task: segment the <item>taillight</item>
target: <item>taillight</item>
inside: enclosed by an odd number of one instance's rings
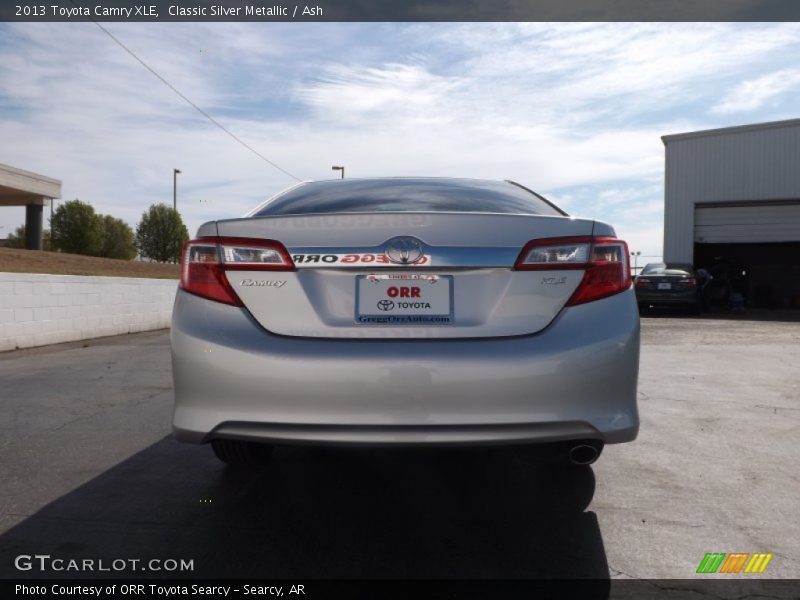
[[[681,284],[686,287],[696,287],[696,279],[692,278],[688,278],[681,280]]]
[[[642,277],[637,277],[635,280],[635,285],[636,287],[645,288],[649,287],[651,282],[650,279],[649,279]]]
[[[583,279],[566,304],[572,306],[604,298],[627,290],[631,285],[631,277],[627,244],[623,241],[613,238],[577,237],[566,237],[534,240],[525,245],[515,265],[516,270],[552,270],[575,269],[584,270]]]
[[[549,238],[530,241],[523,249],[515,264],[516,270],[545,270],[568,269],[584,269],[589,261],[593,237],[564,237],[562,238]]]
[[[188,292],[216,301],[241,307],[242,303],[225,276],[225,270],[266,270],[271,271],[284,270],[294,270],[294,265],[284,246],[277,241],[243,238],[209,237],[189,241],[184,246],[181,256],[181,287]]]

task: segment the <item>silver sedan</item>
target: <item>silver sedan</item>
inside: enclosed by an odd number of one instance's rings
[[[228,464],[249,465],[264,461],[275,444],[432,446],[497,444],[554,448],[574,465],[594,462],[605,444],[635,440],[639,424],[636,401],[639,354],[639,322],[626,245],[605,222],[571,217],[543,197],[514,182],[436,178],[384,178],[305,182],[284,191],[240,218],[206,223],[182,251],[181,280],[172,318],[171,341],[175,391],[174,434],[180,441],[211,444],[217,456]]]

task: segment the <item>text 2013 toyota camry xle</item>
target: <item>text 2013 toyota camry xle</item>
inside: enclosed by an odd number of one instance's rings
[[[554,443],[575,463],[592,463],[606,443],[629,442],[636,437],[639,425],[636,401],[639,352],[639,322],[626,245],[606,223],[572,217],[532,191],[512,182],[434,178],[386,178],[309,182],[287,189],[241,218],[205,223],[183,251],[181,284],[174,307],[171,337],[175,392],[174,433],[180,441],[210,444],[219,458],[231,464],[253,464],[266,457],[274,444],[409,445],[413,446]]]

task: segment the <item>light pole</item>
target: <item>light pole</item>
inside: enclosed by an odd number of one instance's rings
[[[183,172],[175,167],[173,170],[173,209],[177,212],[177,175]]]
[[[337,171],[341,171],[341,179],[344,179],[345,175],[345,167],[343,166],[331,166],[332,170]]]
[[[638,267],[638,258],[641,254],[641,251],[635,251],[637,252],[632,251],[630,254],[634,257],[634,275],[636,274]]]

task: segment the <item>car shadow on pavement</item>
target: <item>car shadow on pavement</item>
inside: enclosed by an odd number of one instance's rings
[[[595,481],[591,468],[551,469],[527,465],[505,448],[428,450],[278,448],[269,465],[254,473],[237,472],[217,462],[209,448],[179,444],[168,436],[49,504],[0,536],[0,577],[97,577],[102,573],[17,571],[13,559],[20,554],[49,554],[54,558],[102,558],[108,565],[112,559],[194,559],[193,573],[142,572],[134,574],[150,577],[411,578],[592,578],[608,580],[609,572],[596,514],[586,510],[594,495]],[[131,571],[104,574],[131,577]]]

